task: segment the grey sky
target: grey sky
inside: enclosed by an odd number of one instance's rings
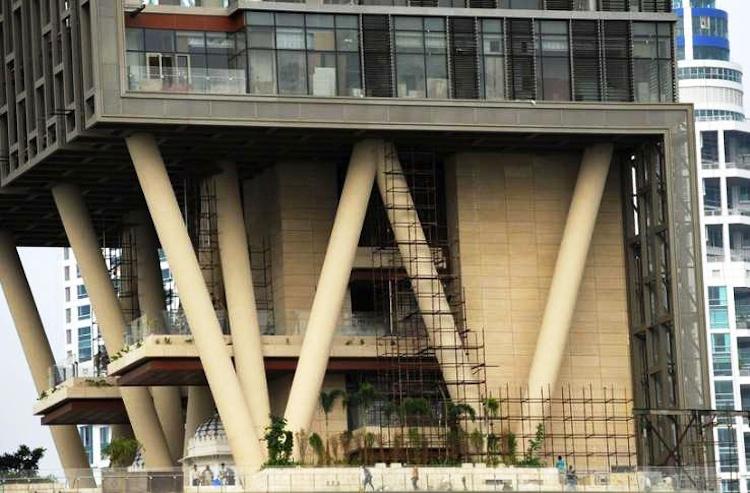
[[[41,467],[46,470],[55,470],[60,468],[49,433],[40,423],[39,418],[30,413],[37,396],[3,296],[0,300],[0,379],[3,396],[11,396],[0,408],[0,453],[13,450],[22,442],[32,447],[42,446],[50,451],[43,460]],[[43,321],[57,358],[61,357],[64,336],[62,327],[63,311],[63,298],[62,279],[60,269],[61,251],[53,249],[22,249],[21,256],[37,302],[41,308]],[[742,64],[745,69],[750,71],[750,27],[746,24],[750,18],[750,0],[718,0],[718,6],[728,11],[730,19],[730,38],[733,61]],[[750,95],[750,72],[745,77],[745,92]]]

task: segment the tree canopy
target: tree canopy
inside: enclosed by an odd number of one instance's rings
[[[41,447],[31,449],[26,445],[23,444],[18,447],[17,452],[0,454],[0,477],[36,477],[39,467],[39,462],[47,450]]]

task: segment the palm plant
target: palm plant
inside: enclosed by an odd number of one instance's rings
[[[333,409],[337,400],[340,398],[344,399],[345,393],[342,389],[334,389],[328,392],[324,391],[320,391],[319,402],[321,408],[324,413],[325,433],[325,442],[326,462],[330,464],[329,426],[329,416]]]
[[[315,454],[317,458],[317,465],[322,466],[326,459],[326,451],[321,438],[317,433],[312,433],[309,438],[309,443]]]

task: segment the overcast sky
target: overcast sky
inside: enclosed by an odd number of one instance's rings
[[[48,455],[43,459],[41,467],[46,470],[59,469],[59,462],[54,450],[49,432],[40,425],[39,417],[31,415],[31,409],[37,397],[23,354],[5,303],[4,297],[0,297],[0,390],[5,399],[0,408],[0,453],[13,450],[22,442],[32,447],[42,446],[48,449]],[[62,326],[63,316],[63,294],[61,268],[61,250],[51,249],[21,249],[21,256],[29,278],[36,301],[41,308],[43,321],[57,358],[61,359],[64,335]],[[718,0],[718,6],[728,11],[730,19],[730,38],[732,53],[732,60],[743,65],[746,70],[750,71],[750,31],[745,23],[750,19],[750,0]],[[745,77],[745,92],[750,95],[750,72]]]

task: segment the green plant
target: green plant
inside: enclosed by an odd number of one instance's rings
[[[479,429],[475,429],[470,433],[469,437],[469,441],[473,449],[475,454],[480,454],[483,452],[484,444],[484,435]]]
[[[286,430],[286,421],[283,417],[271,416],[271,424],[265,428],[264,439],[266,443],[268,454],[268,459],[265,466],[284,466],[293,464],[292,456],[294,439],[291,431]]]
[[[347,430],[342,432],[339,436],[339,440],[341,444],[343,451],[344,456],[348,463],[349,452],[352,440],[353,440],[353,435],[351,431]]]
[[[309,438],[309,443],[312,449],[316,456],[317,460],[317,466],[323,466],[327,459],[325,447],[321,438],[317,433],[312,433]]]
[[[519,463],[519,465],[531,467],[541,467],[543,464],[539,455],[541,449],[544,441],[545,433],[544,425],[538,423],[534,438],[530,439],[528,445],[527,450],[525,451],[523,459]]]
[[[110,459],[110,467],[123,468],[130,466],[133,462],[135,458],[140,445],[137,440],[125,437],[127,438],[113,438],[110,442],[103,450],[104,454]]]
[[[30,449],[27,445],[21,444],[14,453],[7,453],[0,455],[0,477],[7,478],[22,478],[37,477],[38,472],[39,462],[47,450],[41,447]]]
[[[345,392],[340,389],[334,389],[328,392],[321,390],[319,397],[319,404],[324,413],[325,434],[326,440],[325,446],[326,450],[326,463],[330,464],[329,428],[329,416],[337,400],[345,396]]]
[[[304,465],[306,463],[308,442],[308,436],[306,431],[303,429],[296,433],[295,434],[295,438],[298,445],[299,459],[300,464]]]
[[[486,416],[491,418],[495,418],[498,416],[499,406],[499,400],[493,397],[489,397],[483,400],[483,406]]]
[[[41,400],[47,397],[48,396],[48,392],[46,390],[42,390],[44,391],[41,391],[38,397],[38,400]]]

